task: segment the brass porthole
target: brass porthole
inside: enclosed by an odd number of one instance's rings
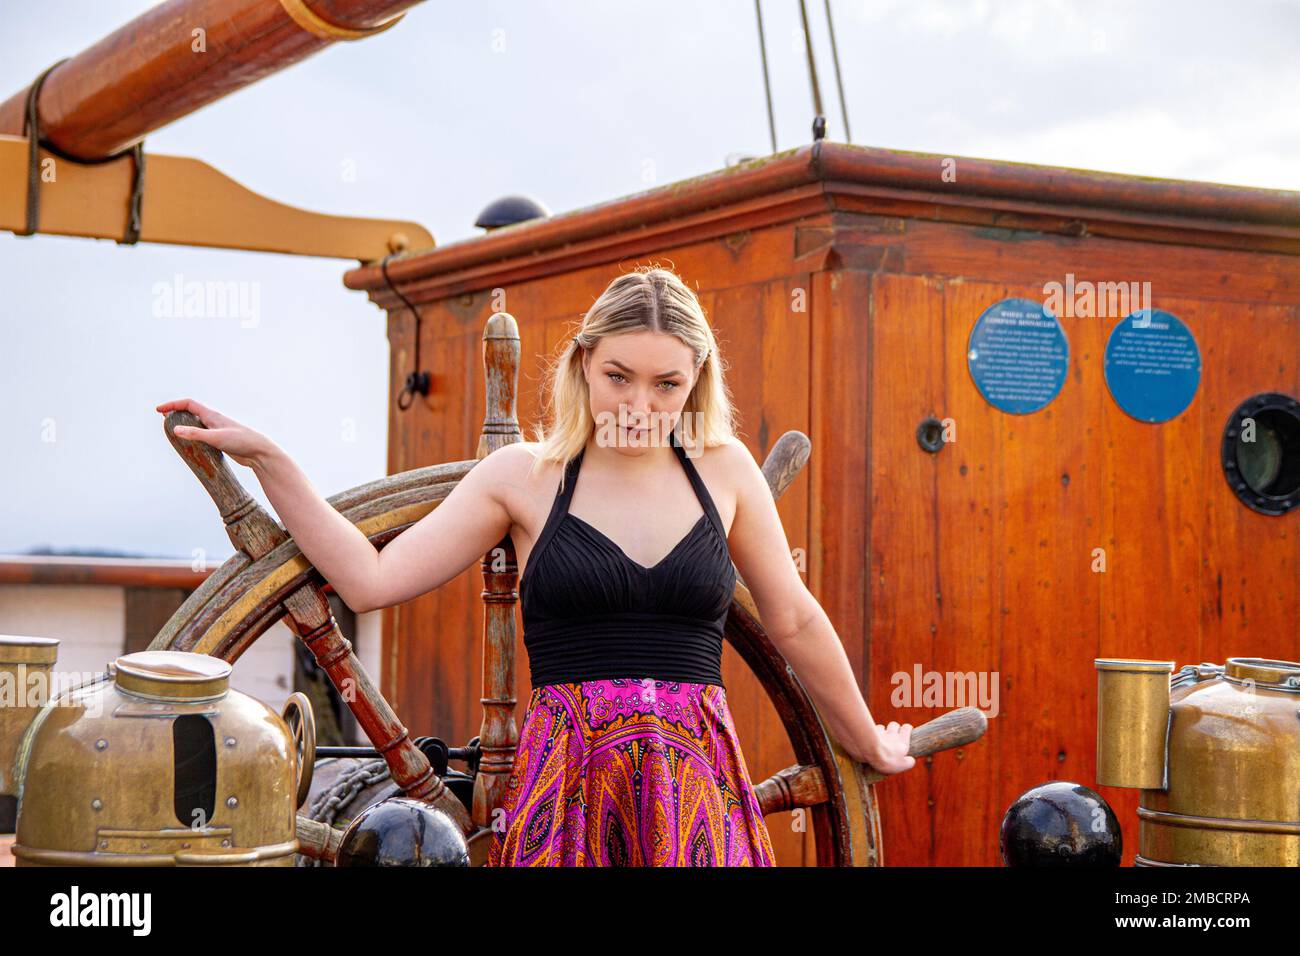
[[[1300,400],[1281,393],[1261,393],[1246,400],[1233,411],[1224,430],[1221,455],[1225,477],[1236,496],[1248,507],[1259,513],[1275,516],[1285,514],[1300,503]]]

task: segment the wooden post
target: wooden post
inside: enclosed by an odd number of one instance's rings
[[[518,600],[516,553],[509,534],[483,560],[484,635],[482,696],[483,716],[479,737],[481,756],[474,791],[472,819],[478,826],[491,827],[493,811],[501,805],[518,744],[518,730],[515,723],[515,655],[516,643],[515,606]],[[486,404],[484,426],[478,450],[480,460],[504,445],[522,440],[517,414],[516,393],[521,350],[518,325],[510,314],[500,311],[489,318],[483,336],[483,356],[486,384]]]

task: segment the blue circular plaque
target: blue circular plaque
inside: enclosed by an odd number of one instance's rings
[[[1106,382],[1115,401],[1127,414],[1140,421],[1152,423],[1167,421],[1182,413],[1192,401],[1198,388],[1201,374],[1201,358],[1196,341],[1187,326],[1173,314],[1159,310],[1139,310],[1122,319],[1112,331],[1106,346],[1104,365]]]
[[[1041,410],[1055,398],[1063,386],[1068,368],[1068,342],[1057,318],[1043,304],[1027,299],[1011,298],[994,303],[982,313],[972,329],[968,347],[968,367],[975,385],[990,404],[1007,413],[1027,414]]]

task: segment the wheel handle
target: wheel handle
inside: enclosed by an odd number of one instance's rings
[[[294,740],[298,758],[298,772],[296,802],[296,807],[301,808],[309,795],[313,776],[316,753],[316,729],[313,712],[309,698],[303,692],[295,692],[287,699],[282,712],[282,717],[288,725]]]

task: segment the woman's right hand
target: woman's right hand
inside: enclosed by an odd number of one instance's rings
[[[915,764],[915,757],[909,755],[912,725],[891,722],[886,726],[877,724],[876,752],[865,761],[878,771],[886,775],[898,773],[912,768]]]
[[[252,468],[258,459],[275,449],[274,443],[264,435],[192,399],[187,398],[165,402],[157,406],[156,410],[165,415],[170,412],[180,410],[187,411],[198,417],[204,427],[177,426],[174,430],[176,437],[186,440],[203,442],[225,453],[241,465]]]

